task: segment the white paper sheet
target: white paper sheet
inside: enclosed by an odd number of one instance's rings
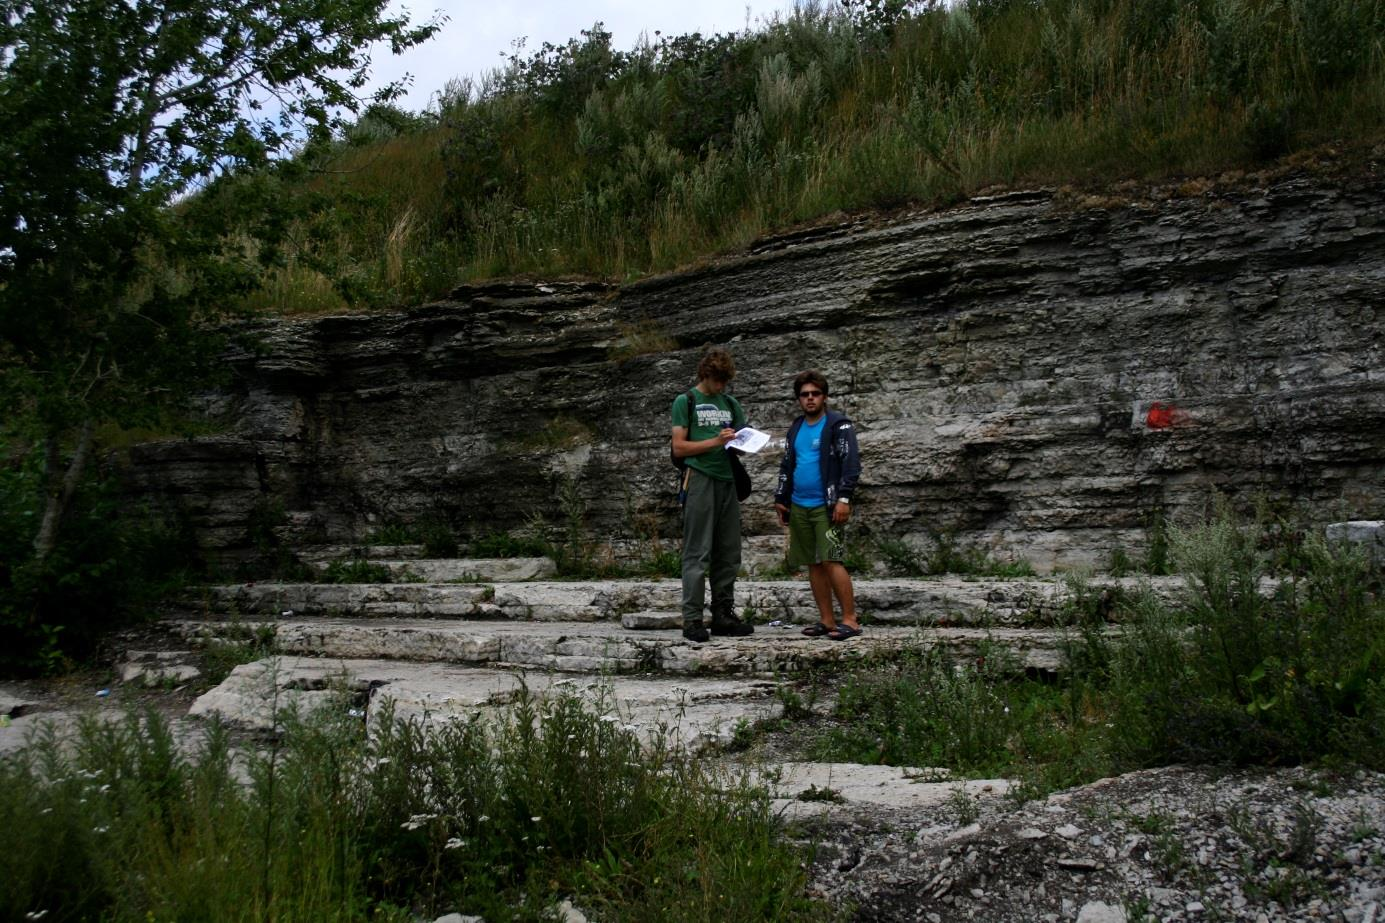
[[[735,449],[748,454],[758,453],[768,443],[771,438],[769,434],[750,427],[745,427],[737,431],[736,437],[728,444],[726,448]]]

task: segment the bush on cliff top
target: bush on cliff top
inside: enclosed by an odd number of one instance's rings
[[[873,3],[849,0],[838,6],[808,4],[745,33],[664,37],[622,53],[599,25],[567,43],[512,58],[481,83],[450,82],[427,117],[378,124],[340,147],[313,189],[322,205],[300,218],[303,245],[266,280],[255,300],[279,311],[402,302],[443,294],[455,281],[523,273],[621,278],[678,267],[780,228],[840,211],[948,203],[992,184],[1095,183],[1246,168],[1325,141],[1374,141],[1385,120],[1385,5],[1378,0],[1072,0]]]

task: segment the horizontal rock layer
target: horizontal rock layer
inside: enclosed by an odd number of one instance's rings
[[[236,385],[208,400],[209,411],[233,423],[220,435],[133,449],[131,479],[145,494],[182,507],[207,545],[233,553],[254,546],[252,523],[270,524],[289,540],[353,542],[379,524],[439,517],[464,537],[545,524],[559,538],[573,521],[626,555],[639,557],[676,543],[678,516],[667,453],[670,401],[691,382],[701,343],[728,344],[741,370],[732,386],[755,426],[781,435],[795,411],[788,382],[803,367],[820,367],[832,382],[832,401],[857,421],[864,465],[856,531],[923,544],[938,533],[1046,568],[1105,561],[1115,550],[1143,554],[1148,526],[1159,517],[1201,513],[1219,492],[1245,502],[1258,493],[1301,502],[1313,519],[1385,517],[1385,379],[1381,359],[1385,269],[1385,187],[1290,178],[1259,189],[1118,206],[1076,207],[1039,191],[979,199],[953,209],[797,234],[707,268],[620,287],[573,283],[464,285],[446,301],[392,314],[262,322],[252,329],[260,344],[230,356]],[[778,531],[769,500],[778,457],[773,448],[749,460],[757,491],[745,508],[745,531],[773,545]]]
[[[321,618],[317,619],[281,619],[247,626],[271,635],[275,647],[282,653],[342,659],[425,662],[597,675],[640,674],[777,676],[913,655],[937,647],[961,658],[1004,656],[1015,669],[1054,673],[1066,668],[1064,650],[1071,634],[1054,629],[869,627],[862,635],[840,643],[820,638],[808,638],[791,628],[763,628],[746,638],[719,638],[704,644],[690,643],[677,631],[630,631],[609,623],[567,622],[529,623],[380,618],[370,620]],[[190,644],[235,643],[247,623],[188,622],[172,625]]]
[[[248,583],[204,587],[185,596],[180,606],[189,616],[218,618],[320,616],[347,618],[452,618],[533,622],[620,622],[628,628],[681,626],[681,584],[676,580],[552,581],[469,583],[396,583],[382,584]],[[986,579],[943,577],[924,579],[859,579],[854,583],[857,606],[873,623],[910,626],[1051,626],[1071,623],[1075,613],[1092,609],[1106,613],[1118,598],[1149,592],[1166,601],[1182,596],[1182,578],[1104,578],[1073,586],[1056,578]],[[741,581],[737,583],[736,610],[758,621],[808,625],[819,620],[808,581]],[[652,617],[673,620],[651,624]]]

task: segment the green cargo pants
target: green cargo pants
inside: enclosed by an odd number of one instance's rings
[[[733,481],[714,479],[692,469],[684,508],[682,570],[682,613],[685,627],[701,625],[705,598],[704,578],[711,578],[711,611],[715,620],[734,616],[734,585],[741,561],[740,508]]]

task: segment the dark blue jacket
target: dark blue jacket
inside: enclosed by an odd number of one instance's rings
[[[851,497],[859,478],[861,470],[858,447],[852,422],[843,415],[829,409],[826,413],[826,445],[819,455],[827,506],[830,510],[839,499]],[[801,415],[790,425],[785,453],[781,464],[775,498],[777,504],[790,506],[793,489],[793,475],[796,465],[795,438],[805,418]]]

